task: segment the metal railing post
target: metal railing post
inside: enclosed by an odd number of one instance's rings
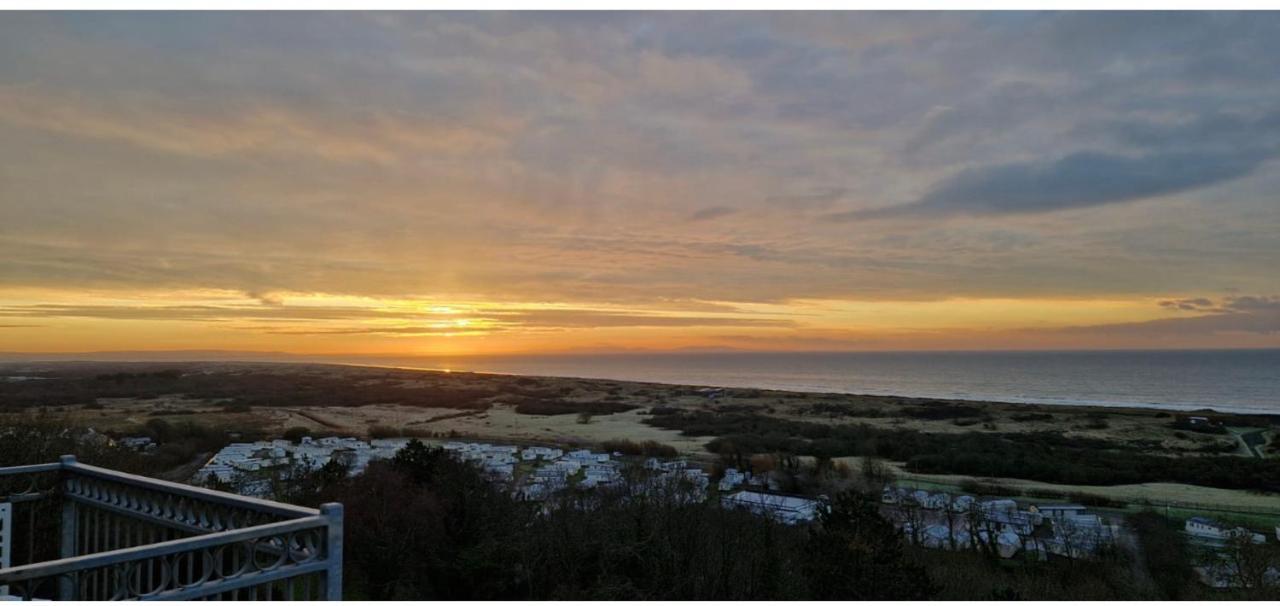
[[[77,507],[75,501],[63,497],[61,510],[59,557],[63,559],[77,556]],[[76,585],[73,577],[69,575],[59,576],[58,585],[58,600],[63,601],[76,599],[75,591]],[[65,484],[68,480],[70,469],[76,462],[76,455],[61,455],[60,460],[62,475],[61,482]]]
[[[327,521],[327,567],[325,577],[325,599],[331,601],[342,601],[343,547],[343,505],[339,503],[327,503],[321,505],[319,509],[322,515]]]

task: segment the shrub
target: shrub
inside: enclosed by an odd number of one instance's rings
[[[310,435],[310,431],[308,428],[300,426],[293,426],[285,430],[282,435],[283,438],[295,443],[299,443],[306,436]]]
[[[377,424],[369,427],[366,431],[370,439],[383,439],[401,437],[402,430],[386,425]]]
[[[984,482],[973,479],[966,479],[960,483],[959,487],[965,493],[982,496],[1016,496],[1020,495],[1020,491],[1006,485],[992,482]]]
[[[530,398],[518,403],[515,408],[515,412],[519,414],[548,416],[587,413],[594,415],[607,415],[639,408],[639,406],[614,402],[577,402],[562,400],[545,400]]]
[[[1010,416],[1010,419],[1014,421],[1025,422],[1037,422],[1050,421],[1054,419],[1053,414],[1043,413],[1019,413]]]
[[[1165,481],[1224,488],[1280,492],[1280,461],[1229,456],[1174,457],[1148,454],[1149,444],[1065,435],[1050,431],[1012,433],[978,432],[941,434],[905,429],[876,427],[863,424],[832,425],[747,414],[718,414],[699,411],[649,417],[643,422],[653,426],[678,430],[685,436],[714,436],[705,448],[714,454],[739,459],[759,453],[788,453],[813,456],[876,456],[907,463],[906,471],[1024,479],[1063,484],[1107,485]]]
[[[1192,422],[1190,416],[1178,416],[1169,426],[1177,430],[1190,431],[1200,433],[1221,435],[1228,433],[1227,429],[1219,422],[1212,418],[1207,422]]]
[[[665,458],[672,458],[677,457],[679,453],[674,447],[652,440],[648,440],[641,443],[624,439],[606,440],[600,444],[601,449],[611,452],[616,452],[632,456],[643,456]]]
[[[912,418],[930,420],[942,420],[969,417],[981,417],[985,415],[983,411],[977,408],[969,406],[936,404],[932,405],[904,408],[900,411],[900,415]]]

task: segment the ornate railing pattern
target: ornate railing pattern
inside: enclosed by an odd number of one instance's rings
[[[48,506],[52,496],[61,499],[58,529],[37,528],[37,509],[29,511],[28,553],[23,564],[0,570],[0,589],[7,587],[9,594],[27,599],[113,600],[118,599],[168,600],[187,599],[311,600],[341,598],[342,505],[328,504],[315,510],[145,478],[77,463],[72,457],[63,457],[61,463],[0,469],[0,500],[56,511]],[[56,559],[40,559],[33,537],[58,537]]]

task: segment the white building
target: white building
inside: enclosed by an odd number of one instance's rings
[[[963,513],[967,512],[974,507],[976,500],[973,496],[967,495],[961,495],[954,498],[951,503],[950,507],[953,512],[958,512]]]
[[[1243,536],[1248,536],[1251,541],[1258,544],[1265,543],[1266,539],[1265,535],[1250,530],[1242,527],[1229,527],[1222,523],[1212,519],[1203,517],[1192,517],[1185,522],[1184,531],[1193,541],[1202,544],[1219,546],[1224,544],[1232,538]]]
[[[727,492],[741,485],[747,481],[749,474],[741,472],[735,468],[727,468],[723,476],[718,485],[718,489],[722,492]]]
[[[1068,518],[1087,513],[1087,509],[1084,505],[1070,504],[1037,504],[1029,507],[1029,511],[1040,514],[1043,517],[1051,520]]]
[[[822,504],[818,500],[798,496],[777,494],[744,490],[722,497],[721,504],[727,508],[743,509],[788,524],[794,524],[814,521]]]
[[[285,439],[248,443],[231,443],[215,454],[192,478],[200,484],[215,479],[221,482],[237,485],[242,493],[251,490],[266,490],[270,483],[265,475],[281,478],[292,472],[294,467],[316,470],[335,460],[348,467],[350,474],[362,473],[372,460],[392,457],[401,448],[408,443],[407,439],[377,440],[370,442],[351,437],[327,437],[315,439],[308,436],[301,439],[297,445]]]
[[[119,440],[121,446],[135,450],[150,450],[156,446],[150,437],[142,436],[137,437],[126,437]]]
[[[606,453],[594,453],[588,450],[577,450],[564,455],[564,458],[579,462],[580,464],[595,463],[602,463],[610,460],[610,455]]]
[[[525,461],[541,460],[548,461],[559,459],[563,454],[562,449],[541,447],[527,447],[521,453],[521,459]]]

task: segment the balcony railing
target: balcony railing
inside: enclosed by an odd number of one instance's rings
[[[8,503],[7,541],[0,539],[0,550],[8,549],[8,565],[0,564],[0,596],[25,599],[98,600],[140,599],[145,600],[217,599],[222,600],[341,600],[342,574],[342,505],[334,503],[311,509],[142,477],[79,463],[69,454],[56,463],[0,468],[0,504]]]

